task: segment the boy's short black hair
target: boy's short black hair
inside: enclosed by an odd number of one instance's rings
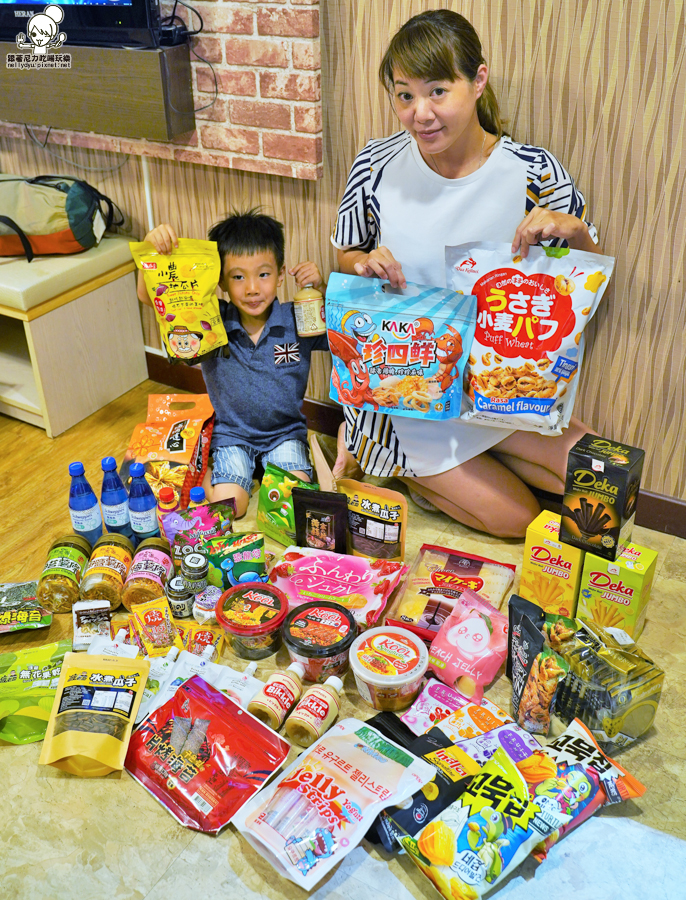
[[[213,226],[208,233],[208,239],[217,243],[222,265],[227,254],[239,256],[244,255],[252,255],[261,251],[271,251],[274,255],[279,271],[284,264],[285,248],[284,228],[282,224],[274,218],[260,212],[259,208],[254,208],[244,212],[233,211],[227,218]]]

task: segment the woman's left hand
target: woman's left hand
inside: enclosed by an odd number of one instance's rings
[[[539,207],[535,207],[518,226],[513,241],[511,251],[513,255],[517,254],[525,259],[528,255],[529,247],[551,238],[560,238],[566,241],[570,248],[596,253],[600,252],[590,236],[588,227],[584,221],[573,215],[553,211]]]

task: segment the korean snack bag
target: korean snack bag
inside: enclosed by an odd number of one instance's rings
[[[24,744],[42,740],[45,735],[47,724],[52,707],[65,654],[71,650],[71,641],[66,640],[35,647],[0,654],[0,740],[16,744]]]
[[[430,730],[438,729],[455,742],[470,739],[498,728],[513,721],[511,717],[494,703],[483,696],[480,706],[470,702],[441,719]]]
[[[231,533],[204,541],[202,551],[207,558],[209,567],[207,578],[209,584],[219,588],[223,591],[235,586],[240,583],[266,581],[267,577],[264,541],[264,534],[257,532],[250,533]]]
[[[334,726],[306,752],[301,755],[277,778],[246,804],[235,818],[236,827],[252,846],[282,875],[309,891],[360,842],[381,810],[389,806],[401,805],[433,778],[435,769],[384,737],[376,730],[355,719],[345,719]]]
[[[471,296],[462,296],[443,288],[408,283],[407,289],[393,289],[381,280],[337,273],[331,273],[326,294],[326,317],[328,338],[333,360],[330,397],[340,404],[402,416],[436,420],[459,418],[461,409],[463,373],[474,335],[477,301]]]
[[[404,712],[400,718],[417,736],[423,734],[443,719],[448,717],[451,713],[467,705],[470,701],[457,691],[432,678],[427,681],[420,694],[409,709]]]
[[[184,826],[209,834],[216,834],[229,822],[236,812],[282,764],[290,749],[288,743],[196,674],[179,688],[171,699],[146,719],[131,740],[126,758],[126,770]]]
[[[126,659],[121,657],[66,653],[39,762],[82,777],[98,777],[123,768],[127,748],[149,670],[149,662],[144,659]]]
[[[221,263],[216,242],[182,238],[169,255],[160,254],[147,242],[129,244],[136,265],[143,273],[148,294],[153,304],[161,336],[170,362],[194,365],[204,360],[223,355],[228,340],[222,320],[216,291],[221,274]]]
[[[528,758],[542,747],[540,743],[530,734],[515,723],[508,723],[485,733],[462,741],[457,741],[455,745],[481,766],[494,756],[497,749],[502,748],[516,764]]]
[[[599,305],[614,266],[614,258],[565,248],[531,246],[527,258],[512,257],[509,244],[477,242],[445,248],[446,282],[453,290],[477,296],[477,324],[467,371],[468,397],[464,419],[485,424],[553,435],[560,434],[569,423],[576,395],[584,349],[584,329]]]
[[[508,623],[506,618],[472,590],[466,589],[456,601],[452,611],[431,644],[429,666],[435,676],[450,686],[454,687],[475,703],[480,703],[484,687],[494,679],[507,654]]]
[[[282,469],[272,463],[267,463],[261,484],[258,499],[257,523],[264,533],[278,542],[287,546],[296,540],[294,506],[292,494],[293,488],[298,487],[303,489],[318,490],[318,485],[303,481],[291,472]]]

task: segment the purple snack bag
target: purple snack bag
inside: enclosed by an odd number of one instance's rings
[[[460,748],[478,763],[482,765],[492,758],[498,748],[502,748],[515,764],[531,756],[535,750],[541,750],[541,745],[535,737],[514,723],[510,723],[499,727],[476,737],[455,743]]]
[[[425,685],[420,694],[412,705],[400,718],[416,735],[422,735],[452,713],[470,703],[471,701],[456,690],[434,679],[430,679]]]

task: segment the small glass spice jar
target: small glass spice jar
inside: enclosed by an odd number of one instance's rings
[[[209,566],[207,557],[201,553],[194,552],[182,557],[180,574],[186,584],[187,588],[194,596],[201,592],[206,588],[208,583],[207,578]]]
[[[180,576],[176,576],[167,582],[165,592],[171,608],[174,618],[186,618],[192,615],[194,599],[194,595],[188,588],[184,579]]]

